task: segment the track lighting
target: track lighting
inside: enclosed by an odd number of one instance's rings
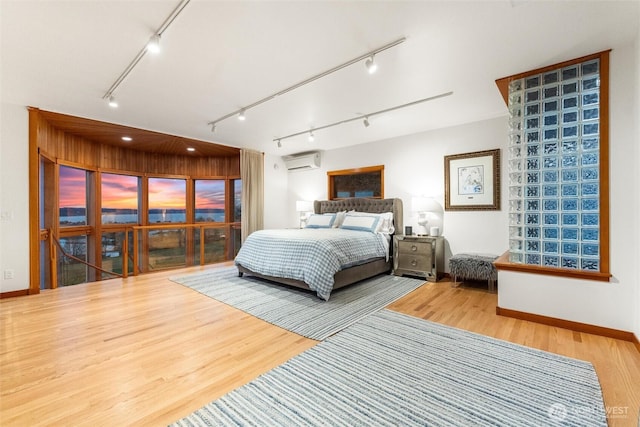
[[[216,129],[216,124],[214,122],[210,122],[207,124],[209,124],[211,128],[210,129],[212,133],[215,133]]]
[[[245,114],[245,110],[243,109],[241,109],[238,114],[238,119],[242,121],[244,121],[246,118]]]
[[[118,105],[112,99],[112,95],[118,88],[125,79],[134,69],[147,52],[156,53],[160,51],[160,40],[161,36],[164,32],[171,24],[175,19],[183,10],[191,0],[180,0],[180,2],[163,23],[154,33],[154,34],[150,39],[141,49],[120,75],[106,92],[102,99],[108,99],[109,105],[114,108]],[[115,105],[111,105],[113,101]]]
[[[244,106],[239,110],[234,111],[218,118],[209,123],[216,124],[237,114],[240,119],[239,113],[243,115],[245,110],[248,110],[278,97],[336,72],[354,64],[360,63],[364,60],[369,73],[373,73],[377,69],[377,65],[374,60],[374,56],[379,53],[396,46],[406,41],[405,36],[399,39],[370,51],[339,65],[315,75],[277,92],[252,103]]]
[[[160,52],[160,36],[159,34],[155,34],[150,40],[147,45],[146,48],[150,53],[155,53],[153,54]]]
[[[109,96],[108,101],[108,105],[113,108],[117,108],[118,107],[118,103],[114,97],[113,96]]]
[[[365,62],[365,65],[369,73],[370,74],[371,74],[375,73],[378,67],[376,62],[375,61],[375,55],[371,55]]]
[[[313,132],[315,131],[322,130],[343,124],[358,120],[362,120],[365,127],[369,126],[369,117],[386,113],[437,99],[449,96],[453,94],[452,91],[444,93],[421,99],[404,104],[392,107],[382,110],[366,114],[325,125],[316,127],[310,130],[306,130],[284,136],[279,137],[272,139],[280,145],[280,140],[287,139],[303,135],[309,132],[309,141],[312,142],[314,138]]]
[[[282,144],[280,139],[278,139],[277,142],[277,147],[280,148],[282,147]]]

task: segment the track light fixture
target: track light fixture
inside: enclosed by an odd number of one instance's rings
[[[371,74],[375,71],[375,68],[372,72],[372,67],[378,68],[375,62],[373,59],[376,54],[396,46],[407,40],[403,37],[399,39],[364,54],[357,57],[349,61],[332,68],[298,83],[243,107],[243,108],[232,112],[210,122],[216,124],[226,119],[264,103],[317,80],[340,70],[346,67],[362,61],[366,59],[367,68]],[[368,65],[370,61],[372,65]]]
[[[160,35],[158,34],[154,34],[147,44],[146,49],[151,53],[155,54],[160,52]]]
[[[135,67],[148,51],[154,53],[158,52],[160,47],[160,39],[163,33],[182,11],[191,0],[181,0],[177,7],[172,12],[154,34],[149,41],[138,53],[134,59],[129,64],[122,73],[115,81],[104,95],[103,99],[109,100],[109,104],[111,105],[111,99],[113,94],[128,75],[132,72]]]
[[[210,129],[212,133],[215,133],[216,129],[216,124],[212,122],[207,123],[209,124],[211,128]]]
[[[280,139],[277,139],[277,147],[280,148],[282,147],[282,144]]]
[[[314,142],[315,138],[312,130],[310,130],[309,133],[308,141],[310,142]]]
[[[245,111],[246,110],[242,109],[238,112],[238,120],[242,121],[246,120]]]
[[[370,75],[376,72],[378,67],[376,62],[375,61],[375,55],[371,55],[365,62],[365,65]]]
[[[365,116],[363,122],[363,123],[365,127],[369,127],[370,125],[370,123],[367,116]]]
[[[352,118],[314,128],[311,130],[307,130],[276,138],[273,140],[279,142],[282,140],[302,135],[306,133],[310,134],[309,138],[310,142],[313,135],[313,131],[321,130],[358,120],[363,120],[364,125],[368,126],[369,120],[368,122],[369,117],[393,111],[422,103],[440,98],[446,97],[452,95],[452,91],[448,92],[425,98],[414,101],[404,104],[378,111],[362,115]]]
[[[112,108],[116,108],[118,107],[118,103],[114,96],[110,95],[108,99],[108,105]]]

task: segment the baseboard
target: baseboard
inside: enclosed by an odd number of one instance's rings
[[[639,353],[640,351],[640,341],[637,335],[634,334],[633,337],[633,342],[635,346]]]
[[[624,331],[603,327],[577,322],[550,317],[513,310],[496,307],[496,314],[507,317],[530,321],[543,324],[550,326],[558,327],[575,331],[617,339],[631,342],[635,344],[636,348],[640,351],[640,343],[635,335],[631,332]]]
[[[16,297],[29,295],[29,289],[23,289],[25,290],[21,290],[6,292],[0,293],[0,299]]]

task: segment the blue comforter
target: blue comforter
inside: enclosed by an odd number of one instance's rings
[[[388,258],[389,250],[388,236],[370,232],[330,228],[332,229],[300,229],[266,230],[257,231],[248,236],[235,259],[235,263],[260,274],[304,281],[321,299],[328,300],[334,285],[333,275],[342,269],[377,258]]]

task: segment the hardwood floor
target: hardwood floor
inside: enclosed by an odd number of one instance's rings
[[[66,425],[109,426],[138,425],[165,425],[182,417],[314,345],[314,341],[283,330],[168,280],[172,276],[215,268],[208,266],[80,285],[47,291],[37,295],[0,300],[0,424],[4,426]],[[426,284],[390,306],[393,310],[494,337],[593,362],[600,379],[606,404],[611,413],[610,426],[637,426],[640,403],[640,355],[632,343],[565,330],[495,315],[497,296],[482,289],[451,287],[447,281]]]

